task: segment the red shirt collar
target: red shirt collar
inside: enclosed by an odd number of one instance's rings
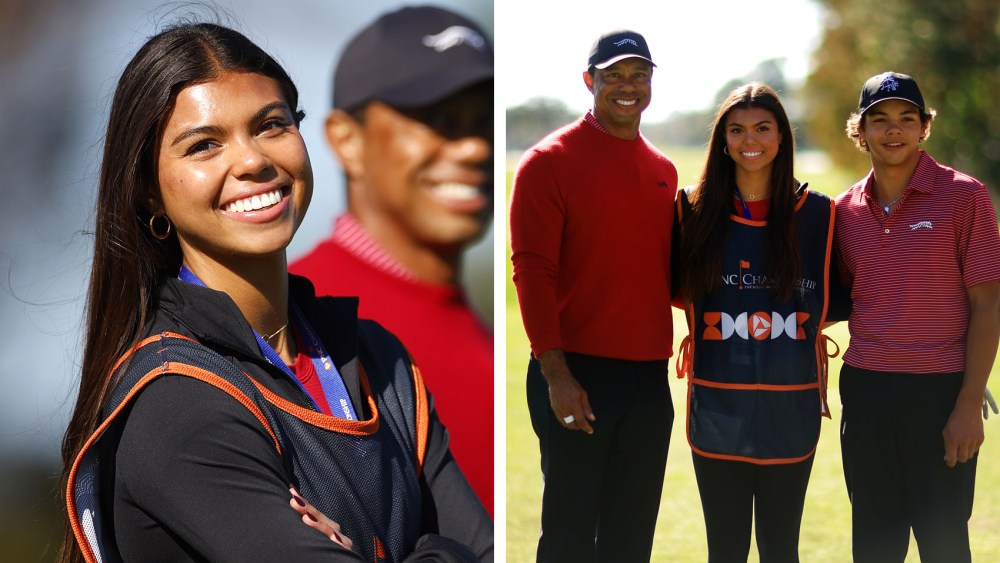
[[[917,166],[907,186],[907,189],[912,189],[916,191],[929,194],[933,193],[938,165],[936,161],[928,154],[924,151],[920,150],[920,155]],[[874,181],[874,170],[872,169],[865,178],[863,188],[859,194],[859,202],[864,203],[873,200],[872,189]]]
[[[584,121],[595,127],[600,131],[606,134],[611,134],[600,122],[593,113],[593,110],[588,110],[584,117]]]
[[[352,215],[346,213],[337,217],[332,236],[332,241],[363,262],[375,268],[400,278],[408,280],[417,280],[416,276],[386,251],[364,228]]]

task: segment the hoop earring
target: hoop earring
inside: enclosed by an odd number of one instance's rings
[[[728,151],[728,147],[726,146],[724,146],[723,151],[724,154],[728,156],[731,154]]]
[[[151,215],[149,222],[149,229],[153,237],[159,240],[166,240],[170,235],[172,231],[172,224],[166,215],[158,214]],[[157,219],[162,219],[166,222],[166,226],[164,232],[159,232],[155,225]]]

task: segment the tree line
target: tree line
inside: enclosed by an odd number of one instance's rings
[[[978,177],[1000,200],[1000,110],[996,107],[1000,88],[1000,1],[991,0],[817,0],[826,10],[821,42],[813,56],[812,70],[801,88],[790,88],[785,80],[781,59],[764,61],[746,76],[737,77],[721,87],[715,99],[720,102],[733,87],[751,80],[765,81],[780,93],[796,129],[797,146],[824,150],[838,166],[861,175],[868,169],[867,159],[861,158],[843,130],[848,116],[856,109],[861,85],[869,77],[889,69],[911,75],[918,81],[927,104],[939,113],[925,147],[939,161]],[[537,98],[507,110],[507,150],[524,150],[558,127],[580,117],[559,100]],[[705,146],[715,113],[715,106],[699,111],[676,113],[659,122],[643,122],[643,135],[658,145]]]

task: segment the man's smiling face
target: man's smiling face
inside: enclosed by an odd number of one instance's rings
[[[603,69],[595,69],[592,77],[585,73],[585,81],[594,96],[594,112],[599,121],[610,129],[637,127],[642,112],[648,107],[651,97],[651,86],[652,64],[640,57],[630,57],[617,62]]]

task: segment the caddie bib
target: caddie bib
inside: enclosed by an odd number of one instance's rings
[[[67,504],[74,533],[87,561],[120,562],[113,535],[113,525],[101,518],[101,439],[112,425],[122,423],[128,406],[149,383],[160,377],[192,377],[223,390],[249,410],[273,439],[289,480],[314,506],[340,524],[344,533],[354,541],[354,550],[373,563],[402,561],[413,549],[420,534],[421,510],[420,475],[430,412],[422,380],[402,345],[373,323],[361,322],[358,326],[360,340],[361,386],[372,417],[365,421],[347,420],[304,408],[279,397],[216,352],[184,336],[171,333],[155,335],[141,342],[117,364],[128,366],[111,381],[117,381],[103,410],[103,421],[76,458],[67,484]]]
[[[826,400],[826,337],[819,331],[826,314],[828,266],[832,244],[834,206],[828,197],[802,189],[795,213],[802,264],[802,277],[795,282],[793,297],[781,303],[772,292],[775,282],[765,275],[766,221],[755,221],[733,214],[722,261],[723,281],[719,290],[686,307],[689,335],[684,340],[678,362],[678,376],[688,378],[687,436],[692,449],[702,456],[761,464],[790,463],[804,460],[814,452],[819,437],[821,416],[829,416]],[[679,213],[690,212],[686,191],[678,196]]]

